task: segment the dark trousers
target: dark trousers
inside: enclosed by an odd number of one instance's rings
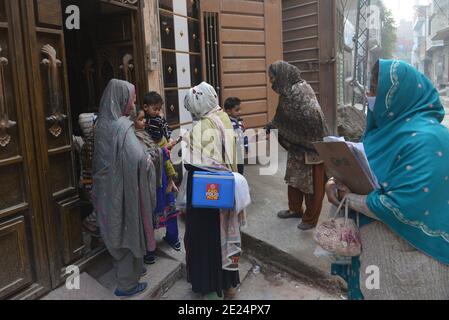
[[[166,236],[167,240],[171,243],[176,243],[180,240],[179,239],[178,219],[174,218],[167,221],[166,230]]]
[[[314,189],[314,194],[305,194],[300,190],[290,186],[288,190],[289,206],[290,211],[299,213],[303,214],[303,222],[310,225],[315,226],[317,225],[319,220],[323,204],[325,193],[326,176],[325,173],[324,164],[314,165],[313,171]],[[304,198],[305,199],[306,209],[304,213],[303,206]]]

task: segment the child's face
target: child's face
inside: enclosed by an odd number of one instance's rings
[[[153,106],[144,105],[144,109],[147,115],[148,115],[151,117],[156,117],[160,116],[162,108],[162,105],[151,105]]]
[[[137,117],[135,121],[135,128],[138,130],[144,130],[145,128],[145,124],[146,120],[145,119],[145,115],[144,111],[140,111],[137,116]]]
[[[239,105],[233,108],[234,109],[227,110],[228,115],[233,118],[240,118],[241,114],[241,106]]]

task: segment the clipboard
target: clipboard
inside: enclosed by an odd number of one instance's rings
[[[333,177],[345,185],[354,193],[362,195],[367,195],[374,191],[375,187],[366,171],[371,169],[368,168],[364,168],[346,142],[317,142],[313,145],[324,162],[328,175]]]

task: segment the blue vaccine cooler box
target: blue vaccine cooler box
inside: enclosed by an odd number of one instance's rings
[[[194,208],[215,209],[233,209],[235,206],[235,179],[233,174],[226,172],[222,173],[200,172],[194,172],[193,179],[192,205]]]

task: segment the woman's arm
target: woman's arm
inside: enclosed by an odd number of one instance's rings
[[[347,201],[350,208],[372,219],[378,220],[380,221],[377,217],[369,208],[367,204],[367,196],[358,195],[350,193],[346,195],[346,197]]]
[[[337,181],[333,178],[331,178],[326,185],[326,193],[328,197],[329,202],[338,207],[345,196],[347,200],[350,208],[358,212],[363,214],[368,217],[374,219],[379,220],[373,212],[369,208],[367,204],[367,196],[365,196],[354,194],[348,188]]]

